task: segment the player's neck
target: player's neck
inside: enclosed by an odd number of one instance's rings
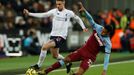
[[[57,10],[61,12],[65,10],[65,8],[64,6],[62,10]]]
[[[62,10],[63,12],[65,10],[65,6]]]

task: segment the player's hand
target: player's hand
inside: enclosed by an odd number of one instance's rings
[[[23,12],[26,16],[27,15],[29,14],[29,11],[26,9],[24,9]]]
[[[106,70],[103,70],[102,74],[100,75],[106,75]]]
[[[86,28],[82,30],[84,31],[82,32],[88,32],[88,29]]]
[[[79,8],[80,13],[81,11],[85,11],[85,9],[82,3],[83,2],[78,2],[78,5],[80,9]]]

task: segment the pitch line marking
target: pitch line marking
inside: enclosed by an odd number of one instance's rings
[[[113,65],[126,63],[133,63],[134,61],[134,60],[129,60],[127,61],[114,62],[108,64],[110,65]],[[65,71],[67,69],[58,69],[60,70],[55,70],[51,72],[56,72]],[[92,67],[96,67],[103,66],[103,64],[97,64],[95,65],[90,66]],[[75,68],[70,68],[73,70],[80,68],[78,67],[73,67]],[[24,74],[17,74],[20,75],[26,75]]]
[[[109,63],[109,65],[113,65],[126,63],[133,63],[134,61],[134,60],[128,60],[130,61],[125,61],[115,62]],[[92,67],[96,67],[103,66],[103,64],[97,64],[95,65],[90,66]],[[58,70],[51,71],[54,72],[65,71],[67,69],[60,69]],[[70,68],[72,69],[75,70],[73,69],[78,69],[80,67],[73,67],[75,68]]]

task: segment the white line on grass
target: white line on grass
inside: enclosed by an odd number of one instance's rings
[[[133,63],[134,61],[134,60],[129,60],[127,61],[114,62],[108,64],[110,65],[113,65],[126,63]],[[65,71],[67,69],[58,69],[60,70],[55,70],[51,72],[56,72]],[[97,64],[95,65],[90,66],[92,67],[96,67],[103,66],[103,64]],[[72,69],[75,70],[73,69],[78,69],[80,67],[73,67],[75,68],[70,68]],[[17,74],[20,75],[26,75],[24,74]]]
[[[130,61],[125,61],[115,62],[109,63],[109,65],[113,65],[126,63],[133,63],[134,61],[134,60],[128,60]],[[103,66],[103,64],[96,64],[94,65],[90,66],[92,67],[96,67]],[[51,71],[54,72],[65,71],[67,69],[60,69],[58,70]],[[74,68],[70,68],[72,69],[75,70],[73,69],[78,69],[80,67],[72,67]]]

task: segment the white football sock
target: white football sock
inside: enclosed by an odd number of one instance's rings
[[[63,58],[65,57],[60,54],[59,53],[57,59],[60,60],[61,59],[65,59]]]
[[[41,50],[41,51],[37,65],[40,67],[42,66],[40,65],[42,65],[47,54],[47,51],[45,50]]]

